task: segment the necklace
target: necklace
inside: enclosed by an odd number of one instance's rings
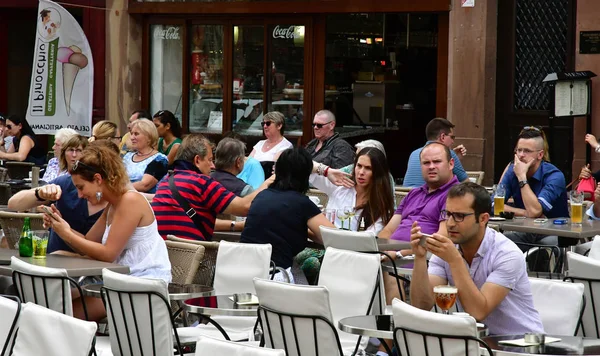
[[[150,155],[154,152],[154,149],[151,149],[151,151],[149,153],[143,154],[142,153],[138,151],[137,153],[136,151],[136,155],[138,155],[140,157],[144,157]]]
[[[276,145],[280,142],[282,141],[283,137],[282,137],[276,142],[272,143],[267,140],[266,139],[265,146],[265,147],[267,151],[274,147]]]

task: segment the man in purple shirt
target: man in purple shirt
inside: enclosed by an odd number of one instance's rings
[[[490,195],[484,188],[474,183],[466,182],[451,188],[447,196],[446,208],[441,214],[446,220],[444,228],[426,239],[425,248],[419,244],[421,227],[415,221],[411,230],[411,244],[415,257],[411,287],[411,299],[412,305],[429,311],[435,303],[433,291],[433,286],[450,284],[457,287],[458,293],[457,302],[462,309],[477,320],[487,325],[491,335],[512,334],[523,334],[527,332],[543,333],[543,327],[538,313],[534,306],[524,258],[519,248],[505,236],[487,227],[491,205]],[[426,258],[427,250],[433,254],[428,267]]]
[[[450,187],[459,183],[453,172],[454,163],[449,150],[445,145],[435,142],[426,145],[421,152],[420,157],[422,175],[427,184],[410,191],[400,204],[395,213],[383,230],[377,235],[381,238],[390,238],[396,240],[410,241],[410,232],[413,222],[418,221],[424,232],[431,234],[438,231],[441,222],[440,213],[445,207],[446,201],[446,195]]]

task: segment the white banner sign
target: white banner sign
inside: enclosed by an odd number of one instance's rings
[[[72,128],[82,135],[91,136],[93,85],[93,63],[91,50],[85,34],[77,22],[70,13],[57,3],[45,0],[40,0],[36,22],[37,29],[30,92],[26,117],[30,125],[37,134],[53,134],[59,129],[65,127]]]

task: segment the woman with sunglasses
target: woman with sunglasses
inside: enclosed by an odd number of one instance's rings
[[[275,162],[283,150],[293,147],[292,143],[283,136],[285,127],[285,118],[282,113],[274,111],[264,115],[261,125],[266,139],[258,142],[253,149],[249,156],[254,158],[262,162]]]
[[[106,208],[92,228],[85,235],[71,228],[70,224],[58,214],[58,209],[51,205],[56,217],[44,213],[44,223],[51,227],[67,243],[80,253],[96,260],[126,265],[130,268],[130,274],[134,276],[162,279],[169,284],[171,280],[171,267],[165,243],[159,233],[156,219],[149,203],[142,194],[134,190],[129,190],[129,179],[124,166],[115,148],[108,148],[109,142],[102,144],[88,146],[70,171],[72,180],[80,197],[93,204],[107,203]],[[91,320],[100,320],[106,313],[101,299],[84,297]],[[80,298],[73,300],[74,316],[82,318],[83,314]]]
[[[25,118],[19,115],[12,115],[6,119],[6,135],[14,137],[13,142],[9,149],[5,150],[3,142],[0,142],[0,160],[20,161],[30,162],[38,165],[42,165],[46,163],[46,151],[38,142],[35,134]]]
[[[167,156],[169,162],[169,166],[171,166],[175,160],[176,154],[182,142],[181,135],[181,126],[178,119],[174,115],[173,113],[167,110],[161,110],[154,115],[153,120],[159,135],[158,148],[159,152]]]
[[[56,131],[54,140],[54,144],[52,148],[54,152],[54,157],[50,159],[43,175],[42,180],[45,182],[49,182],[57,177],[68,173],[65,167],[60,167],[59,163],[59,159],[62,151],[62,147],[64,143],[77,134],[75,130],[68,128],[62,128]]]
[[[117,125],[115,123],[105,120],[101,120],[95,124],[92,128],[92,136],[89,138],[89,142],[92,142],[102,140],[111,140],[117,145],[120,143],[121,139]]]
[[[63,144],[59,160],[60,168],[68,172],[64,175],[58,177],[47,184],[41,187],[21,191],[11,197],[8,203],[9,209],[19,211],[30,209],[42,204],[46,205],[53,201],[59,213],[73,229],[82,234],[86,234],[100,216],[106,204],[105,202],[96,203],[92,201],[90,202],[80,197],[68,171],[72,170],[74,164],[81,156],[83,150],[89,145],[87,137],[75,135]],[[47,253],[52,253],[58,251],[74,252],[72,248],[59,237],[53,229],[51,231],[47,248]],[[102,144],[106,141],[96,141],[94,145]],[[114,149],[119,150],[115,145]]]
[[[357,232],[362,225],[366,231],[373,231],[376,235],[384,228],[394,214],[394,204],[389,175],[389,170],[386,157],[382,151],[373,147],[366,147],[359,151],[354,162],[354,167],[351,179],[355,185],[351,187],[345,186],[338,186],[330,182],[328,175],[334,172],[339,175],[339,171],[331,169],[323,164],[314,162],[313,173],[310,177],[310,183],[315,187],[328,195],[327,209],[336,209],[334,224],[339,228],[343,227]],[[340,220],[339,211],[348,208],[353,216],[349,218],[348,222]]]

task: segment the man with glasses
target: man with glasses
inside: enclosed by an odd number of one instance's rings
[[[508,167],[501,182],[506,189],[505,202],[512,198],[515,202],[510,206],[505,204],[505,211],[515,213],[515,216],[521,216],[531,218],[538,218],[544,216],[548,218],[569,217],[565,178],[563,173],[551,163],[544,161],[545,148],[542,130],[537,127],[530,126],[523,129],[519,135],[513,162]],[[540,243],[550,245],[558,245],[557,237],[529,233],[515,232],[507,232],[505,235],[516,243],[524,252],[530,247],[519,243]]]
[[[315,138],[308,143],[306,147],[307,151],[311,154],[313,160],[335,169],[338,169],[354,163],[354,151],[351,145],[343,139],[339,137],[339,134],[334,132],[336,121],[334,114],[328,110],[321,110],[315,114],[312,124]]]
[[[454,130],[455,125],[443,118],[434,118],[426,125],[426,134],[427,140],[426,145],[433,142],[437,142],[442,144],[449,148],[454,164],[453,172],[459,182],[468,181],[468,176],[460,161],[457,152],[464,156],[468,150],[462,145],[452,148],[455,139]],[[426,183],[421,173],[419,156],[424,146],[413,151],[410,156],[403,182],[403,187],[419,187]]]
[[[466,182],[451,188],[447,195],[446,206],[441,215],[445,222],[438,233],[426,238],[425,245],[421,244],[421,228],[417,222],[413,223],[411,231],[411,246],[415,256],[411,289],[411,302],[413,306],[429,311],[435,304],[433,288],[439,285],[453,285],[458,289],[457,305],[460,310],[467,313],[487,326],[491,335],[523,334],[527,332],[544,333],[540,317],[533,304],[533,300],[525,263],[521,251],[502,234],[487,227],[491,205],[491,198],[486,189],[472,182]],[[433,254],[428,265],[426,257],[428,251]]]

